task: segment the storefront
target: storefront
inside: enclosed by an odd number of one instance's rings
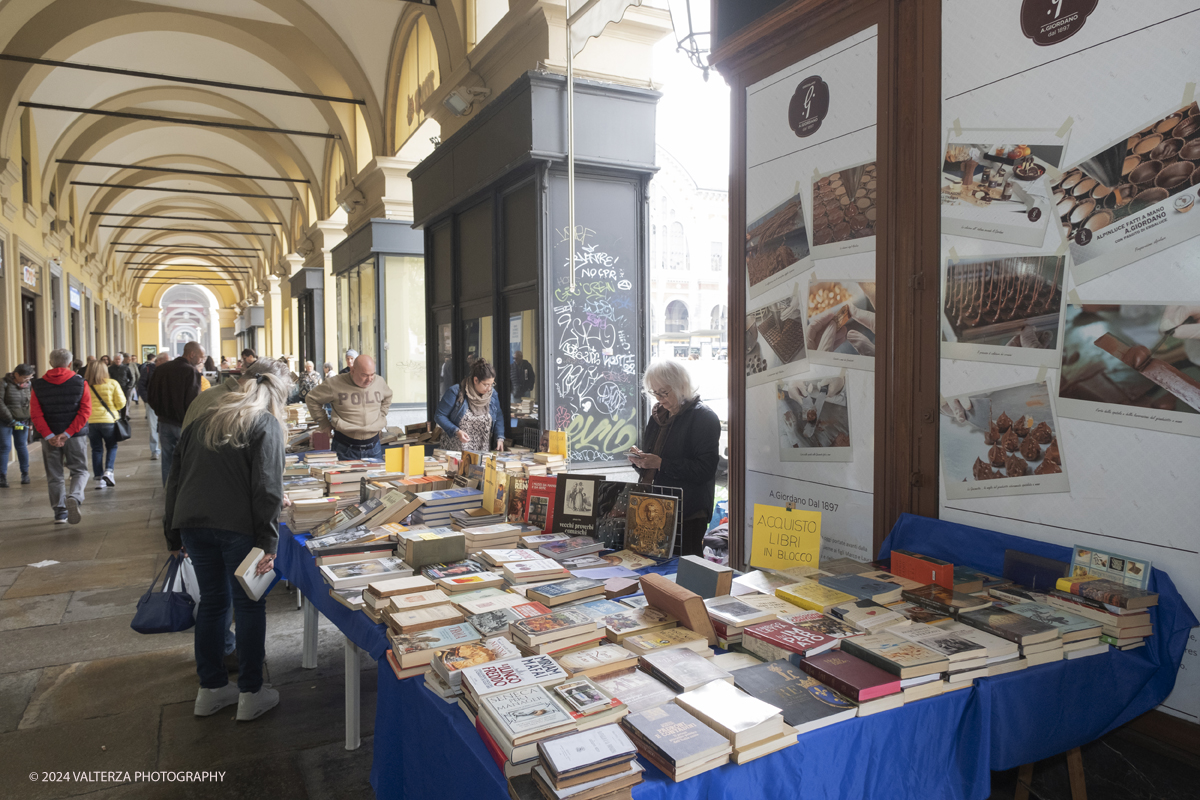
[[[550,73],[528,73],[485,107],[476,117],[412,171],[416,225],[425,229],[430,338],[436,343],[428,355],[429,414],[445,391],[460,381],[476,358],[487,358],[497,369],[497,386],[511,441],[524,441],[526,430],[559,429],[568,431],[571,461],[601,465],[618,460],[637,441],[643,415],[640,381],[647,351],[645,285],[649,179],[654,171],[654,113],[659,94],[654,91],[578,81],[575,88],[576,208],[574,284],[571,278],[565,142],[565,78]]]
[[[312,361],[319,372],[325,350],[326,332],[324,309],[324,277],[320,269],[312,268],[301,268],[290,279],[291,295],[296,304],[295,310],[298,341],[298,366],[302,367],[305,361]]]
[[[331,251],[333,272],[336,281],[337,343],[339,355],[350,349],[375,357],[377,374],[381,375],[393,392],[392,405],[406,422],[424,418],[427,405],[427,337],[425,253],[424,237],[406,221],[375,219],[341,242]],[[321,316],[323,311],[323,289],[314,288],[309,291],[312,319]],[[314,352],[324,352],[324,344],[313,339]],[[316,326],[307,329],[301,325],[302,339],[308,329],[315,338]],[[306,280],[318,285],[319,271],[313,270],[317,275]]]

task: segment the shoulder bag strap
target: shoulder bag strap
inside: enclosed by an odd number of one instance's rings
[[[109,415],[115,419],[120,418],[111,409],[101,396],[94,386],[89,385],[89,387],[96,398],[101,404]]]

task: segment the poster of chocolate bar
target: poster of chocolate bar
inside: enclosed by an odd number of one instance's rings
[[[1162,251],[1200,234],[1200,212],[1194,212],[1200,190],[1200,107],[1194,102],[1183,107],[1171,107],[1070,167],[1052,185],[1058,218],[1070,243],[1073,278],[1081,284]]]
[[[804,307],[800,280],[795,280],[789,285],[782,286],[757,301],[746,317],[745,356],[747,386],[752,387],[770,383],[782,377],[803,373],[808,367],[804,333]]]
[[[1060,441],[1058,420],[1054,409],[1049,381],[1044,380],[975,392],[947,399],[943,402],[940,428],[943,478],[946,500],[962,500],[992,497],[1070,492],[1066,460]]]
[[[947,358],[1049,368],[1058,367],[1060,360],[1062,316],[1067,266],[1066,254],[1010,255],[996,257],[949,259],[943,274],[942,305],[942,356]]]
[[[878,221],[878,168],[873,160],[816,176],[812,182],[812,222],[813,258],[825,259],[865,252],[874,252],[876,244],[876,225]]]
[[[1069,137],[1069,131],[1058,137],[1057,131],[1044,129],[1010,130],[966,129],[960,128],[948,130],[941,175],[942,230],[944,234],[1031,247],[1042,246],[1049,222],[1055,218],[1047,174],[1057,174]]]
[[[815,371],[801,378],[778,382],[776,386],[777,411],[776,415],[779,428],[779,450],[781,462],[853,461],[853,454],[847,388],[848,375],[846,370],[824,370]]]
[[[877,136],[876,117],[878,70],[877,29],[872,27],[749,86],[746,91],[746,240],[747,298],[752,300],[794,280],[810,268],[819,248],[829,255],[867,248],[868,228],[873,250],[875,211],[873,205],[861,209],[854,202],[858,187],[846,186],[841,196],[821,194],[820,207],[815,209],[812,189],[815,177],[874,162]],[[821,238],[823,249],[815,246],[813,237]]]
[[[869,370],[875,369],[876,281],[847,276],[873,274],[874,254],[870,253],[821,263],[809,274],[805,298],[805,343],[811,364]]]
[[[1062,369],[1058,400],[1059,413],[1065,417],[1189,436],[1200,436],[1200,286],[1196,286],[1191,303],[1160,303],[1102,302],[1066,305]]]

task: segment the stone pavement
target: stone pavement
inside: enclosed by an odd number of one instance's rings
[[[138,600],[167,556],[161,525],[163,502],[159,461],[150,461],[144,405],[132,411],[134,436],[118,448],[115,489],[95,490],[90,479],[79,525],[54,525],[38,445],[31,449],[31,485],[21,487],[15,463],[9,468],[10,488],[0,490],[0,756],[0,797],[55,798],[87,794],[94,798],[199,797],[363,798],[373,795],[368,782],[375,703],[375,664],[363,658],[362,690],[363,746],[348,753],[343,744],[343,639],[331,623],[321,618],[318,669],[300,669],[302,617],[292,592],[280,583],[269,597],[266,651],[271,682],[281,693],[281,705],[253,723],[234,723],[232,707],[209,718],[194,718],[192,707],[198,685],[192,652],[193,632],[145,636],[128,627]],[[42,782],[40,772],[149,771],[225,771],[223,783],[120,784],[102,780]],[[42,568],[28,565],[46,560],[59,562]]]

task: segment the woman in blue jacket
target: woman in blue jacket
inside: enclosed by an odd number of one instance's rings
[[[504,450],[504,426],[498,395],[494,388],[496,375],[494,368],[485,359],[480,359],[471,366],[468,376],[462,383],[451,386],[442,397],[436,410],[435,419],[444,432],[441,446],[446,449],[469,450],[477,451]]]

